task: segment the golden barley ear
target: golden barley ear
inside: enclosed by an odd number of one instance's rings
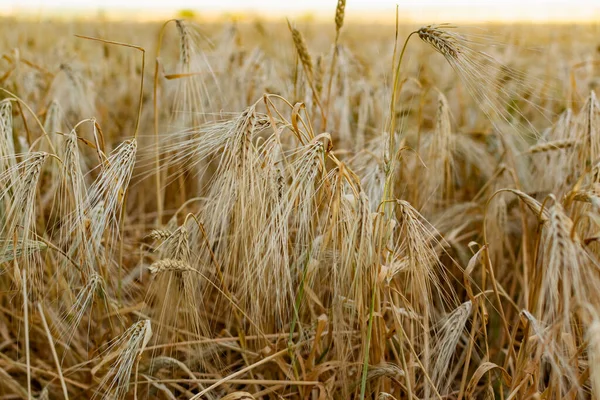
[[[486,46],[497,44],[483,35],[460,33],[453,30],[457,27],[449,24],[426,25],[414,32],[419,38],[445,57],[448,63],[459,77],[461,82],[495,129],[503,134],[509,129],[517,138],[538,138],[541,134],[531,121],[532,117],[547,119],[546,115],[552,111],[544,108],[543,98],[534,94],[536,82],[531,80],[526,73],[515,69],[498,60],[485,50]]]
[[[0,175],[0,188],[5,189],[0,191],[0,201],[6,207],[0,227],[0,254],[6,255],[10,248],[14,254],[11,258],[13,266],[15,282],[20,282],[19,262],[27,275],[31,286],[28,290],[32,290],[31,295],[43,294],[43,265],[40,261],[38,251],[32,251],[30,244],[36,231],[37,189],[45,162],[49,158],[49,154],[44,152],[33,152],[25,155],[23,160]],[[22,257],[17,257],[18,253]]]
[[[577,141],[572,139],[565,139],[563,140],[558,140],[542,143],[537,144],[530,147],[528,151],[529,153],[533,154],[537,153],[541,153],[566,149],[576,146]]]
[[[165,259],[156,262],[151,265],[149,269],[152,274],[159,274],[165,272],[191,272],[195,271],[190,265],[182,261],[173,259]]]
[[[339,35],[339,32],[343,26],[344,22],[345,10],[346,4],[346,0],[338,0],[336,8],[335,19],[336,31]]]
[[[133,369],[139,364],[142,354],[149,342],[152,336],[151,320],[140,320],[129,327],[114,343],[111,347],[115,351],[110,353],[98,364],[92,370],[93,376],[102,366],[116,358],[100,384],[98,388],[104,392],[104,398],[113,398],[117,400],[123,399],[131,389],[130,382]],[[137,390],[137,366],[135,379],[134,392]],[[100,391],[97,391],[93,398],[100,396]]]
[[[472,312],[473,306],[471,301],[467,301],[454,310],[442,321],[441,326],[434,339],[436,342],[434,346],[433,354],[435,354],[435,359],[433,363],[431,379],[439,393],[443,394],[447,392],[451,383],[448,379],[448,374],[452,359],[459,341],[465,332],[465,326]]]
[[[433,47],[437,51],[446,57],[458,58],[460,51],[457,41],[438,25],[429,25],[421,28],[417,31],[419,38]]]
[[[176,25],[180,38],[180,60],[184,65],[189,66],[190,60],[191,46],[189,33],[188,29],[183,20],[179,19],[175,21]]]
[[[313,79],[313,62],[304,38],[301,32],[290,24],[288,20],[288,26],[292,34],[293,41],[301,62],[309,79]]]
[[[153,240],[164,241],[166,240],[174,233],[169,230],[165,229],[155,229],[151,231],[151,233],[147,236]]]

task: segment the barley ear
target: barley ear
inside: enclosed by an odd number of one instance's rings
[[[343,26],[344,21],[345,11],[346,1],[344,0],[338,0],[336,9],[335,20],[336,30],[336,34],[339,34],[340,31]]]
[[[417,33],[420,39],[429,44],[437,51],[446,57],[457,58],[460,52],[457,44],[453,37],[435,25],[429,25],[419,29]]]
[[[312,58],[309,52],[304,38],[301,32],[297,29],[291,26],[288,20],[288,26],[292,34],[292,38],[296,49],[298,53],[301,63],[302,63],[306,73],[312,81],[313,73],[313,65]]]

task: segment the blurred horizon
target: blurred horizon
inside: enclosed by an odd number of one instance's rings
[[[108,0],[56,0],[52,1],[30,0],[3,0],[0,4],[0,16],[39,18],[54,17],[74,18],[78,17],[89,18],[100,16],[111,19],[126,19],[134,16],[139,21],[161,19],[185,12],[202,18],[213,19],[235,18],[239,19],[260,17],[268,19],[299,16],[316,20],[328,20],[335,11],[337,1],[307,0],[300,2],[283,2],[272,0],[249,1],[237,0],[222,0],[218,2],[202,0],[191,2],[183,0],[132,0],[128,1]],[[438,0],[411,0],[407,1],[383,0],[348,0],[346,7],[347,18],[356,21],[386,21],[393,23],[397,3],[399,8],[399,16],[402,21],[509,22],[528,22],[535,23],[554,22],[600,22],[600,2],[589,0],[533,0],[527,1],[507,0],[500,4],[496,1],[486,0],[473,1],[459,0],[442,1]]]

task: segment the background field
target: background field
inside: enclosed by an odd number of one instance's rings
[[[344,22],[343,1],[330,21],[244,19],[236,22],[183,19],[144,23],[91,19],[76,22],[3,18],[0,26],[0,398],[321,399],[501,398],[514,399],[595,398],[600,395],[600,105],[595,93],[600,83],[600,24],[437,26],[395,26],[393,11],[386,23]]]

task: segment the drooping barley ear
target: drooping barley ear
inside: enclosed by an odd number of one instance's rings
[[[537,318],[549,324],[555,324],[559,321],[563,323],[563,330],[568,331],[570,320],[570,310],[571,297],[566,293],[576,293],[580,295],[585,295],[586,289],[582,275],[585,271],[583,252],[577,236],[572,234],[574,222],[569,218],[561,204],[556,204],[549,208],[549,217],[545,232],[542,252],[540,258],[544,260],[544,269],[539,289],[538,312]],[[557,294],[562,292],[563,296]]]
[[[583,389],[579,379],[579,367],[572,361],[577,353],[576,347],[571,346],[565,338],[578,335],[573,323],[577,317],[577,310],[583,304],[595,302],[595,298],[592,294],[598,290],[598,279],[595,273],[589,273],[596,268],[595,263],[587,252],[574,230],[574,221],[569,217],[561,204],[557,202],[548,208],[549,213],[548,220],[544,225],[535,280],[531,284],[531,309],[542,327],[554,327],[542,332],[543,348],[543,358],[550,368],[542,372],[541,379],[558,377],[551,387],[551,396],[556,398],[563,397],[568,390],[576,390],[581,393]]]
[[[162,272],[168,272],[166,271],[175,272],[191,272],[195,271],[190,265],[182,261],[174,259],[164,259],[154,263],[148,268],[152,274],[158,274]]]
[[[148,236],[148,238],[150,238],[154,240],[158,240],[163,241],[168,239],[172,234],[173,233],[169,230],[163,229],[154,229]]]
[[[412,309],[422,316],[422,325],[418,326],[411,320],[411,329],[422,329],[423,334],[417,333],[409,340],[414,340],[422,350],[422,364],[428,372],[433,354],[429,334],[433,315],[435,311],[435,304],[449,304],[456,296],[451,288],[445,288],[443,283],[448,281],[447,272],[438,255],[438,251],[443,245],[438,238],[439,234],[409,202],[402,200],[397,200],[398,234],[394,248],[393,255],[395,259],[407,258],[408,263],[404,273],[406,282],[403,293]],[[425,385],[426,392],[434,388]]]
[[[496,194],[506,191],[514,194],[530,209],[539,220],[539,222],[545,222],[549,217],[549,213],[548,209],[543,207],[541,203],[532,197],[525,193],[519,190],[513,189],[500,189],[493,194],[492,197],[495,197]]]
[[[392,363],[383,363],[376,366],[371,366],[368,371],[367,378],[367,382],[378,378],[385,377],[391,377],[397,379],[405,376],[405,372],[398,366]]]
[[[579,190],[571,193],[571,199],[575,201],[589,203],[597,209],[600,205],[600,198],[596,192],[591,190]]]
[[[534,154],[535,153],[539,153],[552,151],[564,149],[569,148],[576,146],[577,141],[572,139],[565,139],[563,140],[557,140],[538,144],[534,145],[529,148],[528,153]]]
[[[63,232],[61,240],[67,241],[71,241],[69,254],[74,255],[79,247],[82,253],[78,256],[87,258],[83,258],[81,264],[85,267],[90,267],[93,263],[92,253],[89,244],[85,238],[86,227],[85,226],[85,199],[87,196],[87,190],[79,151],[77,147],[77,133],[73,131],[64,137],[64,144],[62,152],[64,155],[60,178],[61,184],[56,195],[58,202],[58,206],[56,212],[58,219],[63,215],[68,215],[67,220],[61,228]]]
[[[77,333],[77,330],[86,312],[90,309],[97,297],[105,298],[106,292],[106,285],[100,274],[92,273],[86,284],[80,291],[71,308],[65,315],[64,320],[68,322],[69,329],[65,330],[61,335],[61,339],[70,344]]]
[[[309,52],[304,38],[301,32],[297,29],[291,26],[288,21],[289,28],[292,34],[293,41],[299,56],[301,63],[302,63],[306,73],[311,80],[313,76],[313,63],[312,58]]]
[[[446,393],[451,382],[447,378],[451,365],[450,363],[455,352],[458,343],[465,329],[466,322],[471,314],[472,308],[472,302],[469,300],[461,305],[445,318],[436,338],[437,342],[434,348],[434,355],[435,359],[432,374],[432,381],[440,394]]]
[[[335,18],[336,32],[337,36],[343,26],[345,13],[346,0],[338,0],[337,4]]]
[[[0,228],[0,235],[8,240],[0,240],[0,254],[6,254],[8,247],[12,243],[15,254],[20,247],[25,255],[23,267],[31,277],[32,288],[37,288],[42,278],[42,270],[34,258],[37,252],[28,252],[26,248],[31,239],[32,234],[35,230],[36,204],[37,185],[41,175],[43,166],[49,154],[44,152],[36,152],[27,154],[25,159],[14,167],[0,175],[0,187],[7,187],[0,191],[0,201],[10,204],[3,213],[4,220]],[[21,280],[15,274],[16,283]],[[12,178],[16,181],[8,183]]]
[[[444,269],[436,249],[444,245],[436,238],[439,234],[409,202],[397,199],[399,231],[397,247],[395,253],[399,256],[408,256],[408,265],[407,272],[410,277],[411,295],[415,297],[413,301],[421,304],[415,304],[415,309],[423,306],[428,314],[432,311],[428,308],[433,304],[433,297],[439,297],[444,304],[451,296],[444,291],[439,275],[444,275]]]
[[[116,342],[114,346],[118,346],[119,355],[117,359],[113,364],[110,370],[106,375],[99,387],[105,391],[104,398],[108,398],[120,400],[129,392],[130,388],[131,373],[134,366],[139,360],[141,354],[149,342],[152,336],[152,332],[150,320],[142,320],[132,325]],[[103,361],[91,370],[94,372],[107,361]],[[97,392],[94,399],[101,394]],[[111,359],[110,354],[105,360]]]
[[[428,25],[420,28],[417,32],[420,39],[429,44],[437,51],[446,57],[454,58],[454,59],[458,57],[460,53],[459,47],[455,40],[438,25]]]
[[[191,46],[189,34],[188,30],[183,20],[175,20],[176,25],[180,38],[180,60],[182,64],[188,66],[190,63],[190,58]]]
[[[16,258],[24,257],[28,257],[32,255],[37,252],[44,250],[49,247],[43,242],[32,240],[28,240],[20,244],[15,247],[11,241],[6,241],[6,246],[4,243],[5,241],[0,241],[0,249],[4,249],[0,251],[0,264],[2,264],[11,261]]]
[[[155,333],[157,340],[170,340],[169,331],[174,328],[205,337],[211,334],[210,321],[199,312],[203,307],[201,294],[202,292],[203,282],[198,279],[203,275],[193,263],[188,230],[185,226],[181,226],[160,243],[159,252],[160,261],[155,262],[148,268],[153,275],[154,281],[149,292],[152,299],[152,309],[149,313],[154,314],[159,326]],[[195,346],[199,363],[203,363],[208,355],[212,354],[212,346],[199,344]],[[213,365],[219,361],[215,359],[210,361]],[[167,232],[161,232],[163,236]]]
[[[88,210],[95,209],[102,201],[104,211],[99,224],[92,226],[92,236],[96,241],[103,236],[105,230],[112,224],[118,232],[117,222],[120,218],[121,210],[124,207],[125,195],[129,185],[136,159],[137,147],[137,139],[131,139],[122,143],[112,152],[104,165],[100,174],[90,189],[85,205]]]

